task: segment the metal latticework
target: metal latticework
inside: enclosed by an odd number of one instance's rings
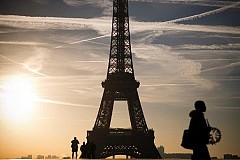
[[[113,0],[113,9],[112,30],[109,62],[106,80],[102,84],[104,91],[102,99],[98,113],[93,130],[94,131],[88,131],[88,140],[96,142],[97,147],[96,154],[96,158],[105,158],[112,155],[121,154],[129,155],[138,158],[161,158],[154,144],[154,136],[153,131],[148,129],[144,116],[141,105],[137,90],[140,84],[139,82],[135,80],[132,58],[129,25],[128,4],[128,0]],[[115,132],[118,134],[112,134],[110,127],[111,120],[113,109],[114,101],[127,101],[131,125],[132,128],[130,132],[122,129],[121,132]]]
[[[112,28],[111,43],[108,69],[107,78],[102,84],[105,89],[103,95],[102,100],[99,111],[94,128],[95,129],[99,128],[102,129],[109,129],[110,125],[113,108],[114,100],[120,100],[127,101],[132,129],[135,130],[147,132],[148,130],[143,113],[140,101],[138,96],[137,89],[139,87],[139,83],[135,79],[133,67],[130,40],[129,22],[128,9],[128,5],[127,0],[113,0],[113,11]]]
[[[130,36],[129,25],[128,4],[129,3],[125,0],[114,0],[113,3],[113,12],[112,27],[111,44],[109,62],[107,79],[109,79],[112,74],[117,73],[130,73],[132,74],[132,78],[134,78],[133,68],[131,50]]]
[[[160,155],[154,144],[154,131],[152,130],[148,130],[148,133],[136,132],[131,129],[114,128],[116,129],[103,130],[99,129],[99,130],[88,131],[87,133],[87,137],[89,141],[93,141],[96,145],[97,146],[95,156],[96,154],[95,158],[106,158],[115,155],[125,155],[139,159],[141,158],[148,159],[157,159],[162,157]]]

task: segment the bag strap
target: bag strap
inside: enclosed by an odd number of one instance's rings
[[[208,121],[208,119],[206,119],[206,121],[207,127],[211,127]]]

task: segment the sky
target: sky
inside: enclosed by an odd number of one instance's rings
[[[31,154],[35,157],[39,155],[71,156],[70,142],[75,135],[81,142],[86,141],[87,130],[92,130],[100,104],[103,92],[101,82],[105,80],[107,71],[111,29],[112,1],[108,0],[1,0],[0,5],[0,141],[0,158],[17,158]],[[228,153],[240,155],[240,131],[239,127],[240,117],[240,28],[240,1],[170,0],[129,0],[130,27],[134,70],[136,78],[141,84],[138,90],[145,118],[149,129],[153,128],[155,132],[155,146],[164,146],[167,153],[188,153],[192,152],[180,146],[183,130],[188,128],[190,119],[189,112],[194,109],[193,105],[196,100],[204,100],[208,109],[205,115],[211,126],[219,128],[222,134],[222,139],[217,145],[209,145],[210,155],[222,158],[224,153]],[[126,102],[115,102],[111,124],[112,128],[130,128],[130,123]]]

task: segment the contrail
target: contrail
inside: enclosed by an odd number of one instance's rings
[[[97,44],[105,46],[111,46],[109,44],[97,42],[91,41],[87,41],[90,43]]]
[[[78,104],[67,102],[58,101],[44,98],[36,98],[36,102],[39,102],[52,104],[65,105],[75,107],[90,108],[98,108],[98,107],[90,105],[86,105]]]
[[[202,70],[201,73],[205,72],[212,71],[219,69],[224,69],[228,67],[240,66],[240,62],[235,62],[237,63],[230,63],[230,64],[218,67],[216,67],[208,69]]]
[[[35,45],[33,46],[38,45],[47,45],[45,43],[31,42],[25,42],[11,41],[0,41],[0,44],[10,44],[23,45]]]
[[[195,15],[190,16],[177,19],[163,22],[164,23],[175,23],[185,21],[192,20],[200,18],[207,16],[213,15],[224,11],[230,8],[233,8],[240,4],[240,2],[236,2],[236,3],[226,6],[210,11]]]
[[[188,83],[189,84],[184,84],[178,83],[180,84],[174,83],[166,83],[164,84],[154,84],[140,85],[143,87],[155,87],[168,86],[195,86],[198,84],[194,84]]]
[[[110,35],[105,35],[97,37],[84,40],[82,40],[70,43],[71,44],[75,44],[83,42],[85,42],[97,39],[105,37],[108,37]]]
[[[42,73],[37,70],[32,68],[26,64],[17,62],[2,55],[0,55],[3,58],[9,61],[10,62],[21,66],[25,69],[33,73],[44,77],[48,77],[48,75]],[[71,45],[76,44],[84,42],[96,43],[98,44],[105,45],[110,46],[108,45],[103,43],[95,42],[91,41],[94,40],[102,38],[110,36],[109,35],[108,33],[107,35],[103,35],[87,39],[75,41],[67,44]],[[18,42],[0,42],[0,43],[9,44],[16,43]],[[61,48],[65,46],[66,45],[59,45],[53,48],[57,49],[55,48]],[[31,42],[26,43],[25,41],[25,43],[21,42],[21,44],[36,44]]]
[[[44,74],[39,72],[34,69],[31,68],[25,64],[22,65],[26,68],[24,69],[26,69],[31,72],[42,76],[44,77],[48,77],[48,75]]]
[[[92,38],[82,40],[69,43],[69,45],[80,43],[84,42],[88,42],[93,40],[102,38],[110,36],[108,35],[103,35],[101,36],[100,36]],[[55,48],[61,48],[65,46],[66,45],[62,45],[54,47]]]
[[[22,65],[22,64],[14,61],[2,55],[0,55],[1,58],[2,56],[2,58],[7,60],[13,63],[18,65]]]
[[[1,57],[13,63],[18,65],[23,66],[23,68],[33,73],[44,77],[48,77],[48,75],[41,73],[31,68],[25,64],[14,61],[2,55],[0,55],[0,57]]]

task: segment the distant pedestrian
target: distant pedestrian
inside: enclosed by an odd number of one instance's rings
[[[80,148],[81,154],[80,158],[84,158],[82,159],[87,158],[87,147],[84,141]]]
[[[209,133],[211,129],[209,127],[206,121],[204,116],[204,112],[206,112],[206,107],[204,101],[199,101],[201,100],[197,101],[196,101],[194,105],[195,106],[195,110],[191,111],[189,115],[191,118],[189,127],[189,131],[192,135],[193,153],[191,160],[211,160],[207,145],[209,142]]]
[[[72,160],[74,157],[74,152],[76,155],[76,160],[77,158],[78,146],[79,142],[76,137],[73,138],[75,139],[71,141],[72,155]]]

